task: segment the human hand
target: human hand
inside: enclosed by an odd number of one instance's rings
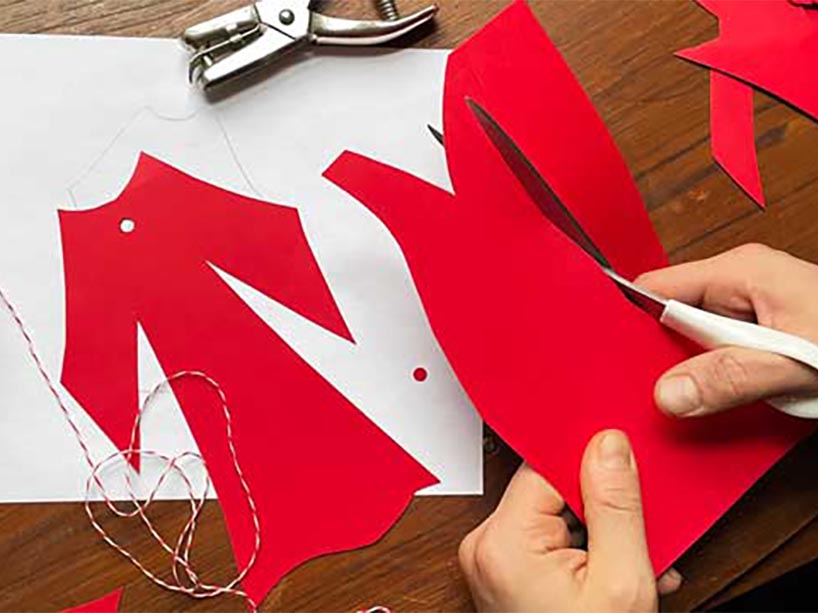
[[[814,306],[818,293],[818,266],[762,245],[748,244],[708,259],[646,273],[636,280],[637,284],[665,298],[670,298],[720,314],[757,323],[770,328],[794,334],[818,343],[818,309]],[[818,394],[818,373],[806,366],[788,358],[767,352],[736,347],[723,347],[696,356],[670,369],[657,382],[655,392],[656,404],[666,413],[679,417],[687,417],[705,415],[766,398],[784,395]]]
[[[565,508],[563,498],[550,484],[526,464],[521,467],[511,481],[497,509],[462,541],[459,553],[460,563],[479,611],[649,611],[657,609],[657,587],[645,540],[637,468],[627,437],[619,431],[606,431],[595,435],[586,449],[581,468],[581,483],[588,534],[588,552],[573,547],[568,525],[561,514]],[[669,571],[659,581],[658,590],[662,593],[674,591],[682,581],[677,571]]]

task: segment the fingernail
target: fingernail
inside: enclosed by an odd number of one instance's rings
[[[678,416],[682,416],[690,414],[701,408],[701,397],[698,387],[693,379],[687,375],[680,375],[661,380],[657,389],[657,403],[662,411]]]
[[[599,455],[600,463],[607,468],[614,469],[620,469],[629,468],[631,464],[631,449],[627,437],[622,433],[618,431],[610,431],[604,435],[599,444]]]
[[[663,574],[670,580],[674,582],[683,582],[683,576],[675,568],[671,567]]]

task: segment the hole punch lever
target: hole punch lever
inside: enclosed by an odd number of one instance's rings
[[[385,20],[353,20],[327,16],[311,10],[310,0],[263,0],[188,28],[181,39],[193,52],[189,64],[189,79],[206,89],[256,70],[308,45],[370,46],[392,41],[414,30],[433,19],[438,9],[434,4],[412,14],[400,17],[393,1],[388,2],[388,12],[382,0],[378,0],[378,4],[385,16]]]

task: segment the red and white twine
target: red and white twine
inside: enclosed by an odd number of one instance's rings
[[[232,420],[225,394],[219,384],[205,373],[196,371],[181,371],[169,377],[155,386],[140,406],[134,421],[128,448],[113,453],[99,462],[93,462],[86,440],[43,363],[26,326],[15,307],[0,287],[0,300],[11,315],[26,343],[29,354],[74,434],[91,471],[86,483],[84,506],[91,524],[104,541],[128,560],[154,583],[170,591],[181,593],[196,599],[204,599],[229,594],[243,598],[252,611],[257,611],[257,605],[239,585],[256,563],[261,546],[261,532],[257,508],[239,461],[233,439]],[[190,559],[198,519],[212,483],[205,469],[205,482],[200,495],[196,494],[192,479],[180,463],[188,459],[199,460],[206,470],[205,460],[199,453],[189,451],[170,456],[157,451],[136,448],[136,443],[143,414],[151,404],[160,390],[183,378],[197,379],[211,388],[218,396],[225,421],[227,442],[234,469],[245,495],[254,526],[254,547],[251,555],[232,580],[224,585],[217,585],[204,582],[194,568]],[[139,517],[153,538],[170,556],[172,580],[162,578],[143,565],[137,558],[113,539],[99,522],[92,509],[91,496],[95,487],[99,490],[108,509],[117,517],[126,518]],[[166,479],[172,473],[180,477],[186,488],[190,505],[190,515],[175,544],[171,545],[161,536],[146,514]],[[139,497],[134,491],[130,467],[133,458],[152,458],[165,463],[165,467],[154,485],[146,495]],[[117,462],[123,462],[129,500],[125,501],[131,508],[122,511],[112,499],[100,476],[101,470]]]

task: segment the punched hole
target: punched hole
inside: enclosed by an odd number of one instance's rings
[[[428,376],[428,371],[422,367],[418,367],[413,371],[412,375],[415,381],[420,382],[427,380]]]
[[[125,218],[120,221],[119,227],[122,232],[127,234],[133,232],[135,228],[135,221],[129,218]]]

